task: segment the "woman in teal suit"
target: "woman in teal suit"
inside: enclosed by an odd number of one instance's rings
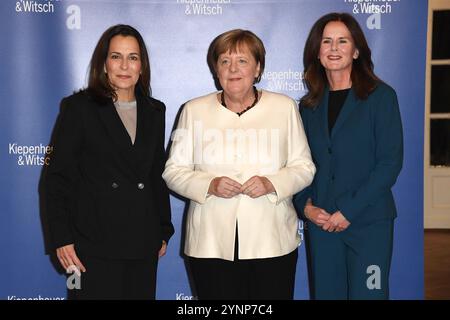
[[[374,74],[370,50],[360,26],[351,15],[344,13],[330,13],[320,18],[312,27],[305,46],[304,55],[305,81],[309,91],[301,100],[300,105],[303,122],[317,171],[312,185],[295,196],[294,202],[298,211],[307,219],[307,237],[311,258],[310,263],[312,274],[311,292],[314,299],[389,299],[388,281],[393,242],[393,226],[396,210],[391,188],[395,183],[402,166],[403,154],[402,128],[399,108],[395,91]]]

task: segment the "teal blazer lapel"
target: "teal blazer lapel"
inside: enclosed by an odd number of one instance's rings
[[[314,112],[318,111],[321,112],[320,117],[321,127],[322,133],[325,138],[327,142],[328,145],[330,141],[330,136],[328,130],[328,112],[329,90],[328,86],[326,87],[325,87],[323,96],[322,100],[319,105],[314,111]]]
[[[335,124],[332,129],[331,134],[331,138],[332,140],[336,133],[342,127],[346,120],[353,111],[358,105],[360,102],[355,95],[354,91],[355,90],[351,89],[348,94],[348,95],[340,112],[337,119]],[[326,128],[328,128],[328,89],[326,92],[326,115],[327,117]]]

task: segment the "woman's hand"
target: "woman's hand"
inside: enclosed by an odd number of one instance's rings
[[[331,216],[329,220],[323,225],[322,229],[326,231],[333,232],[333,231],[338,232],[345,231],[343,230],[347,229],[350,224],[350,223],[340,211],[338,211],[331,215]]]
[[[241,191],[241,184],[232,179],[227,177],[223,176],[221,177],[217,177],[212,180],[208,189],[208,193],[214,195],[218,197],[227,198],[231,198],[242,192]]]
[[[268,178],[259,176],[253,176],[242,185],[240,190],[243,194],[247,195],[252,198],[256,198],[269,193],[275,192],[275,188],[274,187]]]
[[[167,242],[164,240],[162,240],[162,245],[159,251],[158,256],[159,258],[165,255],[167,250]]]
[[[74,244],[68,244],[70,245],[63,246],[57,249],[56,251],[57,257],[65,271],[69,270],[69,267],[74,266],[76,266],[78,270],[81,270],[82,272],[86,272],[86,269],[78,258],[74,248]]]
[[[308,200],[304,208],[304,213],[307,218],[315,224],[320,227],[324,226],[328,221],[330,218],[332,216],[323,209],[313,205],[311,199],[308,199]]]

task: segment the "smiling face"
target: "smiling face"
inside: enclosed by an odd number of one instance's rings
[[[216,66],[216,73],[222,88],[227,95],[238,97],[243,97],[252,89],[255,79],[259,76],[260,70],[260,64],[256,62],[256,60],[246,46],[237,47],[237,52],[230,52],[230,51],[220,54]]]
[[[327,73],[337,72],[342,73],[351,74],[353,60],[358,57],[359,53],[354,44],[353,38],[345,24],[339,21],[330,21],[325,27],[323,32],[319,54],[319,58],[322,65],[325,69]]]
[[[118,35],[112,38],[110,42],[107,59],[106,58],[105,67],[109,82],[114,89],[117,95],[119,101],[130,101],[135,99],[134,90],[137,82],[138,82],[141,70],[141,61],[140,50],[138,42],[134,37]]]

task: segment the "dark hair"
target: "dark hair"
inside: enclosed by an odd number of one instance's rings
[[[111,39],[117,35],[134,37],[137,41],[140,49],[141,67],[141,72],[135,90],[139,94],[146,96],[151,96],[150,77],[150,67],[148,54],[144,40],[138,31],[134,28],[128,25],[118,24],[107,29],[100,38],[94,50],[90,64],[88,88],[87,89],[90,94],[98,101],[105,104],[109,99],[117,100],[117,94],[110,84],[104,68],[107,57]]]
[[[248,30],[236,29],[222,33],[213,40],[208,49],[207,60],[210,70],[214,77],[216,84],[220,87],[217,77],[216,66],[220,55],[228,51],[236,53],[239,48],[243,46],[246,46],[256,61],[260,66],[260,72],[254,83],[260,82],[262,74],[263,74],[265,65],[265,55],[266,51],[262,42],[254,33]]]
[[[366,99],[371,92],[376,88],[377,84],[380,80],[374,73],[374,68],[371,56],[371,52],[361,27],[353,16],[347,13],[330,13],[323,16],[315,22],[310,32],[305,45],[303,58],[304,68],[304,81],[309,91],[300,101],[301,106],[308,107],[313,107],[317,106],[321,99],[326,85],[328,81],[326,75],[325,70],[318,58],[324,29],[329,22],[335,21],[339,21],[345,24],[349,31],[353,39],[355,46],[359,52],[358,58],[354,60],[351,73],[352,86],[355,91],[357,97],[361,99]]]

